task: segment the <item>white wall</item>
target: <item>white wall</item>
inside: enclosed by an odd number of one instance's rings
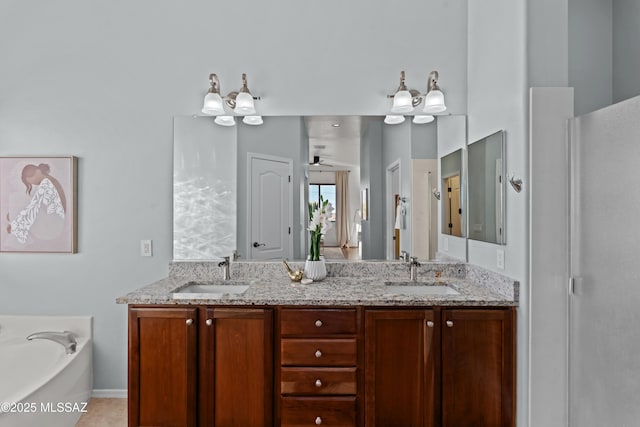
[[[426,75],[437,68],[450,110],[460,113],[466,112],[466,1],[350,1],[300,2],[296,0],[229,2],[112,1],[99,3],[73,0],[37,4],[9,1],[0,3],[0,53],[3,63],[0,72],[0,154],[5,155],[74,155],[79,157],[79,253],[75,255],[0,254],[0,313],[54,313],[95,315],[95,387],[99,389],[126,389],[126,307],[115,305],[114,298],[165,276],[172,251],[172,116],[199,113],[210,72],[218,72],[224,92],[239,89],[241,72],[247,72],[251,91],[263,98],[256,108],[264,115],[290,115],[385,114],[390,102],[385,96],[397,87],[400,70],[405,69],[409,86],[426,90]],[[139,240],[154,240],[154,257],[139,257]]]

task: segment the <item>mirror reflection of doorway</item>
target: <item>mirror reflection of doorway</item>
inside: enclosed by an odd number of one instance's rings
[[[443,179],[443,186],[446,198],[444,202],[444,230],[446,234],[457,236],[462,236],[462,212],[460,204],[460,175],[454,175]]]

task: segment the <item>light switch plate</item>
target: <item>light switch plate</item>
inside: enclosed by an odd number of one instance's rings
[[[505,254],[503,249],[497,249],[496,254],[497,256],[496,260],[497,264],[497,268],[500,269],[504,270],[505,268]]]
[[[443,251],[448,251],[449,249],[448,239],[447,237],[443,237],[442,240]]]
[[[153,255],[152,242],[152,240],[141,240],[140,243],[140,255],[142,256],[149,257]]]

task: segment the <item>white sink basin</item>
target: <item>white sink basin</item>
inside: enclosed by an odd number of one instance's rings
[[[385,284],[385,296],[398,295],[418,296],[441,295],[457,295],[461,294],[457,290],[450,286],[442,283],[434,282],[418,282],[408,281],[404,282],[394,281],[387,281]]]
[[[236,296],[241,295],[249,288],[249,284],[242,282],[232,282],[232,284],[217,283],[215,284],[191,283],[184,287],[177,290],[173,293],[173,299],[210,299],[221,298],[224,296]]]

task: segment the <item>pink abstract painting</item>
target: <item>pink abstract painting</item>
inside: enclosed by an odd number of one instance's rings
[[[76,175],[77,157],[0,157],[0,252],[53,252],[76,253],[77,232],[77,204]]]

